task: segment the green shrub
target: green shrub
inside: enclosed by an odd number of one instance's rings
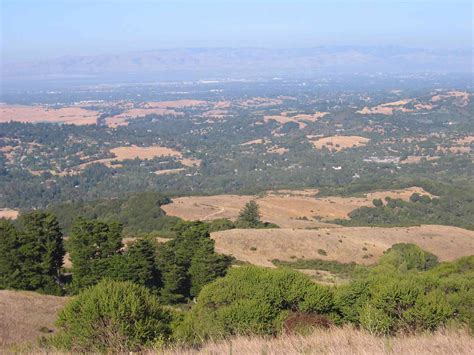
[[[438,258],[434,255],[425,251],[413,244],[400,243],[394,245],[386,251],[380,259],[379,264],[390,264],[398,268],[403,271],[415,269],[418,270],[427,270],[432,268],[438,264]]]
[[[147,346],[153,345],[168,338],[171,332],[170,327],[171,317],[170,313],[162,309],[157,300],[147,288],[129,282],[113,281],[106,279],[94,286],[86,289],[70,301],[60,313],[57,322],[59,333],[49,340],[49,344],[58,349],[77,352],[90,351],[94,352],[111,351],[135,351]]]
[[[361,327],[369,332],[370,334],[378,336],[388,334],[392,326],[393,321],[385,312],[379,309],[368,303],[367,302],[360,310],[359,318]]]
[[[446,323],[449,318],[453,316],[454,311],[442,293],[438,290],[426,294],[426,296],[418,298],[415,303],[414,307],[410,308],[404,313],[403,317],[410,329],[415,330],[419,329],[432,331],[437,329],[440,326]]]
[[[322,314],[331,312],[333,308],[333,296],[331,290],[327,287],[315,284],[306,275],[287,269],[266,269],[253,266],[244,266],[230,270],[226,276],[204,287],[198,297],[197,303],[178,328],[175,337],[188,342],[198,342],[208,338],[223,337],[234,334],[274,334],[281,330],[283,322],[290,312],[315,313]]]

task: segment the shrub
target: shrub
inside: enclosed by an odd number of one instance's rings
[[[57,322],[60,331],[48,342],[54,347],[64,350],[77,352],[128,351],[135,351],[147,346],[155,345],[157,342],[166,340],[170,334],[170,327],[171,317],[170,313],[162,309],[157,300],[146,288],[127,281],[113,281],[106,279],[94,286],[86,289],[70,301],[60,313]]]
[[[333,308],[333,296],[331,290],[327,287],[315,284],[306,275],[287,269],[270,270],[253,266],[244,266],[230,270],[226,276],[204,287],[198,297],[197,303],[178,328],[176,335],[179,339],[191,342],[198,342],[211,337],[223,337],[234,334],[275,334],[281,330],[285,319],[290,312],[329,314]]]
[[[318,249],[317,251],[319,255],[326,256],[327,256],[327,252],[323,249]]]
[[[379,207],[383,206],[383,201],[380,199],[373,199],[373,201],[372,202],[375,207]]]
[[[413,244],[398,243],[394,245],[386,251],[380,259],[379,264],[390,264],[403,271],[415,269],[418,270],[427,270],[432,268],[438,264],[438,258],[434,255],[425,251]]]
[[[370,334],[378,336],[388,334],[390,330],[392,325],[392,321],[388,315],[383,311],[379,309],[368,303],[360,310],[360,324],[363,329],[367,330]]]
[[[417,299],[415,305],[404,314],[404,318],[407,323],[409,328],[413,330],[422,329],[431,331],[436,330],[439,326],[444,324],[454,314],[453,309],[449,304],[442,293],[438,290],[436,290],[427,294],[425,297],[421,297]]]

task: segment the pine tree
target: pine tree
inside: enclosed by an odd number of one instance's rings
[[[72,288],[76,292],[85,287],[94,285],[111,272],[111,266],[115,260],[114,257],[121,254],[121,250],[123,246],[121,233],[122,227],[120,224],[115,222],[107,223],[95,220],[88,220],[79,218],[73,226],[68,243],[68,249],[70,254],[70,258],[73,265],[72,270],[73,281]]]
[[[224,274],[230,264],[230,259],[216,254],[214,250],[214,243],[210,236],[207,224],[200,222],[194,222],[180,225],[178,235],[176,238],[160,246],[158,253],[158,258],[159,268],[162,273],[163,287],[161,291],[161,297],[164,302],[173,303],[181,302],[188,298],[196,296],[204,284],[209,282]]]
[[[199,293],[203,286],[215,280],[216,278],[224,276],[231,263],[231,257],[220,255],[214,252],[214,242],[212,239],[202,240],[200,247],[194,252],[188,272],[190,277],[190,290],[189,292],[191,297],[196,297]]]
[[[153,242],[145,239],[139,239],[132,244],[125,255],[128,275],[127,279],[133,282],[147,287],[155,290],[161,286],[160,274],[156,264],[155,255],[155,246]]]
[[[18,251],[19,253],[19,240],[17,230],[10,220],[0,219],[0,289],[11,288],[18,288],[21,278]]]
[[[257,227],[261,224],[259,208],[258,204],[253,200],[248,202],[240,212],[237,222],[237,225],[245,226],[253,228]]]
[[[46,293],[61,294],[60,275],[60,270],[63,264],[64,252],[62,234],[56,217],[50,213],[32,212],[21,217],[19,221],[20,229],[18,230],[9,222],[3,222],[0,231],[2,242],[2,252],[0,257],[1,281],[2,287],[30,290],[38,290]],[[4,271],[9,274],[4,275]]]

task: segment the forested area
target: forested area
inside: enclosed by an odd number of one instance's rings
[[[362,207],[353,211],[349,215],[350,219],[335,221],[345,226],[407,226],[423,224],[433,224],[457,226],[468,229],[474,230],[474,190],[471,183],[455,186],[451,186],[440,184],[421,182],[418,186],[423,186],[427,191],[432,192],[435,196],[422,195],[415,193],[411,196],[409,201],[404,201],[400,199],[385,198],[384,201],[376,198],[373,202],[373,207]]]

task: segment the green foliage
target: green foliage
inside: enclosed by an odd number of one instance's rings
[[[186,298],[196,297],[203,285],[219,277],[224,275],[231,262],[231,258],[216,254],[214,250],[214,242],[210,237],[208,224],[200,222],[189,222],[176,225],[177,237],[160,246],[158,252],[158,259],[159,267],[163,274],[163,288],[161,291],[161,297],[164,302],[171,303],[183,302]]]
[[[156,290],[161,287],[161,276],[155,259],[156,257],[156,243],[150,240],[142,239],[138,239],[132,243],[124,252],[113,257],[108,270],[104,276],[116,280],[127,281],[131,281],[135,283],[146,287],[153,290]]]
[[[421,271],[430,269],[434,267],[438,264],[438,258],[433,254],[425,251],[413,244],[398,243],[394,245],[386,251],[379,261],[379,265],[389,264],[403,271],[415,269]]]
[[[342,263],[335,261],[330,260],[314,259],[298,259],[294,261],[283,261],[275,259],[271,262],[276,266],[288,267],[294,269],[300,269],[321,270],[328,271],[339,276],[348,278],[349,277],[355,277],[358,273],[363,273],[366,269],[364,266],[358,265],[354,262],[350,263]]]
[[[57,323],[60,332],[47,342],[56,349],[77,352],[98,352],[111,351],[116,352],[137,351],[164,341],[170,336],[171,331],[170,327],[171,315],[160,306],[156,298],[150,291],[143,287],[130,282],[124,282],[104,280],[98,284],[81,292],[78,296],[72,299],[60,313]]]
[[[410,332],[424,330],[434,330],[450,321],[455,321],[472,324],[472,286],[471,276],[473,272],[473,268],[461,274],[455,274],[440,276],[442,271],[446,269],[446,264],[428,271],[419,272],[415,271],[406,271],[401,272],[390,264],[374,268],[372,272],[361,279],[336,289],[335,302],[341,321],[357,324],[375,334],[387,334],[402,331]]]
[[[433,199],[426,195],[421,195],[417,193],[412,194],[409,201],[404,201],[400,199],[386,199],[388,204],[384,205],[374,201],[374,207],[361,207],[353,211],[349,215],[351,220],[336,220],[337,223],[348,226],[404,226],[424,224],[439,224],[456,226],[474,230],[474,191],[471,186],[467,185],[446,187],[444,185],[432,184],[427,184],[425,188],[431,188],[434,193],[438,193],[438,197]]]
[[[145,192],[136,194],[123,198],[90,201],[86,202],[82,201],[61,204],[49,208],[57,216],[63,230],[69,234],[75,221],[79,217],[87,219],[97,219],[107,222],[117,221],[122,224],[124,235],[135,235],[141,233],[148,233],[153,231],[168,230],[179,218],[166,216],[165,212],[161,208],[161,206],[170,202],[170,199],[155,192]]]
[[[379,207],[383,206],[383,201],[380,199],[373,199],[373,201],[372,202],[375,207]]]
[[[62,294],[60,275],[60,270],[65,252],[63,246],[62,235],[56,217],[48,213],[38,212],[33,212],[20,217],[19,228],[15,228],[10,221],[0,221],[0,287],[30,290],[37,290],[41,292],[53,294]]]
[[[72,270],[72,275],[73,279],[72,288],[73,292],[77,292],[84,288],[95,284],[108,275],[111,265],[122,262],[116,257],[121,254],[121,250],[123,246],[121,232],[122,228],[120,224],[115,222],[107,223],[95,220],[86,220],[80,217],[74,225],[70,236],[67,245],[71,261],[73,265]]]
[[[239,227],[243,226],[247,226],[250,228],[255,228],[261,224],[261,217],[258,204],[253,200],[248,202],[240,212],[236,223]]]
[[[371,303],[367,303],[360,311],[359,318],[360,324],[363,329],[367,330],[370,334],[378,336],[387,334],[390,330],[392,324],[392,320],[386,313],[370,304]]]
[[[281,330],[282,323],[290,311],[298,311],[306,313],[314,312],[323,314],[331,312],[333,308],[333,296],[329,288],[315,284],[306,275],[287,269],[267,269],[251,266],[244,266],[230,270],[227,275],[204,287],[199,295],[197,303],[178,328],[176,335],[179,339],[192,342],[196,342],[212,337],[225,336],[235,334],[274,334]]]

